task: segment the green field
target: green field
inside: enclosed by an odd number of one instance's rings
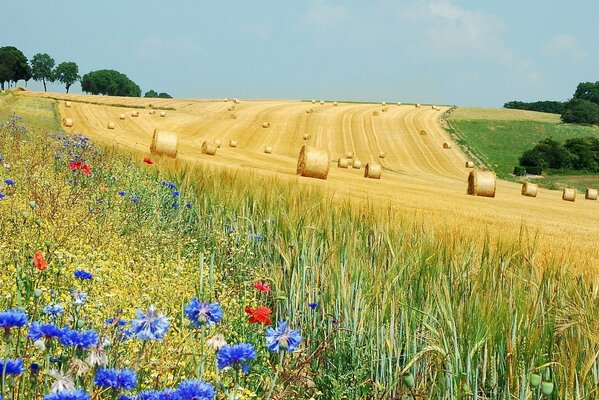
[[[549,137],[562,142],[571,138],[592,136],[599,137],[599,128],[564,124],[560,122],[558,115],[517,110],[469,108],[457,108],[449,113],[450,133],[454,135],[461,146],[480,160],[483,164],[497,172],[498,176],[508,179],[512,179],[512,172],[523,152],[530,149],[541,140]],[[574,185],[582,189],[588,184],[599,185],[599,176],[586,174],[565,174],[563,175],[553,175],[540,181],[544,186],[551,187]]]

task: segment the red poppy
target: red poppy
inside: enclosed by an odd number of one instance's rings
[[[250,315],[249,320],[250,323],[263,323],[266,325],[270,325],[271,321],[269,316],[272,312],[268,307],[260,306],[255,309],[253,309],[248,306],[245,307],[245,312]]]
[[[47,263],[45,259],[43,254],[39,251],[37,251],[34,255],[33,259],[34,265],[38,270],[42,271],[47,269]]]
[[[87,164],[83,164],[81,167],[81,172],[82,170],[83,175],[88,176],[92,175],[91,174],[91,170],[90,168]]]
[[[75,171],[81,169],[82,164],[81,161],[73,162],[75,161],[69,161],[69,166],[71,170],[71,171]]]
[[[144,163],[151,165],[153,164],[153,162],[149,157],[145,157],[143,160]]]
[[[99,188],[102,190],[107,190],[110,188],[106,185],[103,185]]]
[[[263,281],[259,281],[254,284],[255,289],[256,289],[262,292],[269,292],[270,290],[270,284],[268,281],[262,282]]]

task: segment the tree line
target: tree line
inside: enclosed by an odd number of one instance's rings
[[[124,74],[114,70],[104,69],[90,72],[80,77],[78,65],[72,61],[66,61],[56,65],[54,59],[46,53],[38,53],[33,56],[30,62],[20,50],[12,46],[0,47],[0,86],[3,91],[7,82],[9,86],[20,80],[27,82],[31,79],[42,83],[47,92],[47,82],[60,82],[64,84],[67,94],[72,85],[79,81],[84,92],[96,95],[100,94],[112,96],[140,97],[142,92],[140,87]],[[172,98],[165,92],[158,93],[152,90],[145,93],[145,97],[151,97]]]
[[[530,150],[526,150],[519,159],[520,168],[516,167],[513,172],[517,175],[522,175],[525,173],[540,174],[545,171],[550,170],[572,170],[594,172],[599,172],[599,139],[594,137],[583,137],[569,139],[562,143],[550,138],[544,139],[538,143]]]
[[[582,82],[578,84],[573,96],[570,100],[565,102],[553,101],[541,101],[531,102],[511,101],[504,104],[504,108],[513,109],[518,109],[560,114],[562,122],[590,125],[599,125],[599,81],[595,82]]]

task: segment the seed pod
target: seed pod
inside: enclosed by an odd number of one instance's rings
[[[412,388],[415,386],[415,382],[414,377],[411,373],[407,372],[402,375],[402,381],[408,388]]]
[[[35,289],[34,290],[34,297],[38,298],[42,296],[42,292],[43,293],[41,289],[37,288]]]
[[[536,388],[538,387],[541,382],[541,376],[538,374],[532,373],[529,378],[529,383],[531,387]]]
[[[541,384],[541,391],[544,395],[548,396],[552,394],[554,387],[554,386],[553,382],[549,381],[543,381]]]

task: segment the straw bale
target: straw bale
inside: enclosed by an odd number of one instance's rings
[[[127,116],[123,113],[121,113],[119,117],[119,119],[124,120],[126,117]]]
[[[152,110],[150,111],[149,112],[150,115],[155,115],[156,114],[156,110]]]
[[[351,151],[348,151],[346,154],[346,158],[351,159],[353,159],[354,155],[355,154]]]
[[[164,155],[172,158],[176,158],[178,150],[178,137],[176,133],[163,131],[159,131],[155,129],[153,134],[152,143],[150,147],[151,153],[159,155]]]
[[[468,179],[468,186],[467,193],[474,196],[495,197],[496,189],[496,176],[494,171],[474,170],[470,172]]]
[[[316,103],[316,100],[312,100],[311,103],[314,104]]]
[[[420,108],[422,106],[418,103],[416,104],[415,105],[416,108]]]
[[[372,162],[368,162],[365,167],[364,176],[366,178],[375,179],[379,179],[381,178],[382,168],[380,164]]]
[[[472,161],[466,161],[465,166],[467,168],[474,168],[474,162]]]
[[[272,146],[265,146],[264,151],[264,153],[269,154],[273,153],[272,152]]]
[[[337,168],[343,168],[347,169],[349,165],[349,160],[346,158],[339,158],[337,166],[339,167]]]
[[[227,110],[231,112],[232,111],[233,111],[237,108],[233,105],[229,106]]]
[[[306,134],[303,135],[303,140],[309,140],[311,137],[311,135],[306,133]]]
[[[72,127],[73,125],[73,120],[70,118],[63,118],[63,125],[66,127]]]
[[[238,98],[234,98],[233,101],[235,104],[240,104],[240,100]]]
[[[298,158],[297,169],[296,173],[301,176],[322,179],[326,179],[329,171],[330,166],[329,157],[326,151],[320,150],[309,146],[303,145]]]
[[[221,141],[219,139],[215,139],[214,142],[214,143],[218,149],[219,148],[221,147]]]
[[[389,107],[385,106],[382,108],[382,112],[387,112],[388,110],[388,108]]]
[[[443,144],[443,148],[446,149],[451,149],[451,144],[446,142],[444,143]]]
[[[379,112],[377,111],[373,111],[372,116],[379,116]]]
[[[263,122],[262,125],[263,128],[270,128],[271,125],[270,122]]]
[[[401,102],[397,102],[397,105],[400,106],[403,104]]]
[[[213,156],[216,154],[218,146],[214,143],[211,143],[207,141],[203,141],[201,148],[201,153],[204,154]]]
[[[338,106],[338,102],[336,101],[334,101],[333,104],[333,106]]]
[[[133,111],[132,113],[131,111],[131,116],[134,117],[139,117],[139,111]]]
[[[165,111],[161,111],[160,113],[160,117],[165,117],[166,116],[166,112]]]
[[[71,106],[71,101],[65,101],[65,107],[70,108]]]
[[[237,119],[237,117],[235,113],[233,113],[229,115],[229,118],[232,119]]]
[[[522,184],[521,193],[523,196],[532,197],[537,197],[538,191],[538,184],[536,184],[528,182],[525,182]]]
[[[380,158],[384,158],[386,157],[386,153],[384,151],[380,151],[379,154],[378,158],[379,157]]]
[[[563,200],[573,202],[575,201],[577,192],[576,189],[570,188],[565,188],[563,191],[562,198]]]
[[[109,129],[113,129],[111,130],[115,129],[115,123],[111,121],[109,123],[108,121],[107,128]]]
[[[231,139],[229,143],[229,146],[234,148],[237,147],[238,143],[236,140]]]
[[[386,102],[382,102],[381,104],[384,108],[386,106]]]
[[[598,196],[598,191],[597,189],[587,188],[586,191],[585,195],[585,199],[590,200],[597,200]]]
[[[423,129],[420,131],[420,135],[426,136],[427,135],[427,131]]]
[[[320,105],[324,105],[326,103],[322,100],[320,100]]]
[[[360,169],[362,165],[361,161],[357,159],[354,159],[353,162],[352,167],[355,169]]]

